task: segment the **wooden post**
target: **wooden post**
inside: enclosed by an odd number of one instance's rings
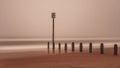
[[[80,43],[80,52],[84,51],[83,50],[83,45],[84,44]]]
[[[92,43],[90,43],[89,46],[89,53],[92,53]]]
[[[50,46],[48,41],[48,43],[48,55],[49,53]]]
[[[54,21],[56,17],[56,13],[54,11],[53,13],[52,11],[51,16],[53,20],[52,29],[53,30],[52,33],[52,38],[53,50],[53,54],[55,50],[55,46],[54,35],[55,37],[54,32],[54,27],[55,27],[54,23],[55,25]]]
[[[55,53],[55,43],[53,43],[53,53]]]
[[[104,54],[104,45],[105,44],[101,43],[100,48],[100,53],[103,54]]]
[[[67,43],[65,43],[65,53],[67,53]]]
[[[114,56],[117,56],[118,54],[118,47],[116,43],[114,46]]]
[[[72,42],[72,51],[73,53],[75,49],[74,42]]]
[[[59,45],[58,49],[60,54],[61,50],[61,43],[57,44]]]

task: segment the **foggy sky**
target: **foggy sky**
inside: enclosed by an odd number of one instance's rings
[[[52,25],[51,12],[56,12],[55,27],[55,36],[58,37],[120,37],[120,0],[0,0],[0,38],[32,38],[30,37],[38,38],[51,37],[52,35]]]

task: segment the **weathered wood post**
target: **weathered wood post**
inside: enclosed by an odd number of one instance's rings
[[[114,56],[117,56],[118,54],[118,47],[116,43],[114,46]]]
[[[81,41],[80,46],[80,52],[84,51],[83,50],[83,45]]]
[[[72,51],[73,53],[75,49],[74,42],[72,42]]]
[[[67,53],[67,43],[65,43],[65,53]]]
[[[90,41],[89,46],[89,53],[92,53],[92,43]]]
[[[58,46],[59,54],[61,51],[61,43],[59,43]]]
[[[100,53],[103,54],[104,54],[104,45],[105,44],[101,43],[100,48]]]
[[[55,43],[53,43],[53,53],[55,53]]]
[[[48,43],[48,55],[49,53],[50,46],[48,41]]]
[[[55,50],[55,46],[54,35],[54,23],[55,25],[54,21],[56,17],[56,13],[54,11],[53,13],[52,11],[51,16],[53,20],[52,29],[53,30],[52,33],[52,38],[53,50],[53,54]]]

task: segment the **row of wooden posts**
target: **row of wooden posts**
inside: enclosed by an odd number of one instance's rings
[[[116,44],[114,44],[114,56],[117,56],[118,54],[118,45]],[[102,42],[100,45],[100,54],[104,54],[104,44]],[[79,46],[79,51],[82,52],[83,52],[83,44],[81,42]],[[72,42],[72,47],[71,51],[74,52],[75,50],[75,44],[76,43]],[[89,53],[92,53],[92,43],[89,43]],[[59,54],[61,51],[61,43],[59,43],[58,46]],[[67,52],[67,43],[65,43],[64,50],[66,54]],[[55,42],[54,45],[52,47],[53,55],[55,52]],[[50,47],[50,43],[48,41],[48,52],[49,54]]]

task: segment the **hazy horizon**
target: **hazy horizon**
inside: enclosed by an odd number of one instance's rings
[[[120,30],[119,32],[120,26],[120,1],[118,0],[0,0],[0,38],[47,38],[52,36],[52,25],[51,12],[56,12],[55,27],[55,38],[61,37],[59,38],[65,37],[67,38],[72,37],[70,38],[80,37],[97,38],[95,37],[104,38],[116,38],[120,37]]]

